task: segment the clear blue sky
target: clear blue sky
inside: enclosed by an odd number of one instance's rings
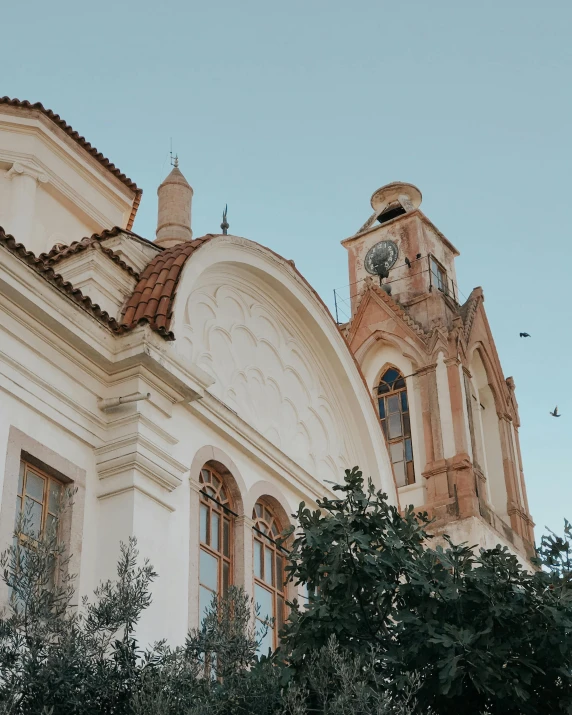
[[[134,230],[152,239],[156,220],[156,188],[167,171],[170,137],[185,174],[194,187],[193,224],[195,235],[218,231],[222,207],[228,201],[231,232],[256,240],[292,259],[331,306],[332,289],[348,283],[345,251],[338,242],[354,232],[369,215],[369,196],[378,187],[395,179],[415,183],[424,194],[423,210],[461,251],[457,266],[460,289],[466,296],[476,284],[484,287],[487,310],[506,376],[514,375],[522,420],[521,437],[530,506],[539,534],[545,525],[559,530],[563,517],[572,518],[572,422],[570,309],[571,229],[572,5],[569,1],[487,0],[476,2],[411,0],[405,4],[380,0],[290,0],[278,3],[261,0],[181,0],[73,3],[34,1],[4,3],[0,93],[42,103],[55,110],[145,190]],[[557,402],[564,416],[556,420],[548,414]],[[531,340],[519,340],[520,330],[531,332]]]

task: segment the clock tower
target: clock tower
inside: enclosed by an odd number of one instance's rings
[[[341,242],[348,251],[352,319],[342,327],[348,343],[360,365],[379,412],[380,425],[385,436],[402,507],[410,504],[428,511],[435,520],[435,532],[449,534],[456,542],[465,541],[490,547],[502,542],[526,562],[533,550],[533,523],[529,512],[520,451],[518,430],[520,423],[513,379],[504,377],[484,307],[483,289],[475,288],[465,302],[459,298],[454,259],[460,255],[457,249],[421,211],[422,192],[411,184],[396,182],[378,189],[371,198],[372,214],[355,234]]]

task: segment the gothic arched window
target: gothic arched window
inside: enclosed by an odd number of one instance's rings
[[[275,542],[283,529],[272,509],[262,501],[258,501],[255,505],[252,517],[254,521],[254,565],[255,587],[255,602],[261,607],[256,619],[268,629],[259,649],[266,656],[268,649],[275,650],[278,645],[278,633],[283,626],[285,618],[285,551]]]
[[[231,509],[231,502],[222,477],[210,467],[206,466],[201,470],[199,479],[202,486],[200,500],[200,553],[199,576],[199,610],[201,623],[214,595],[224,596],[232,582],[233,524],[234,515]]]
[[[386,440],[398,487],[414,483],[415,478],[411,434],[409,407],[405,378],[396,368],[390,367],[384,373],[377,388],[379,415]]]

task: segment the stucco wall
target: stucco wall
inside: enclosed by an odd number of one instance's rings
[[[143,643],[165,637],[180,644],[189,626],[198,625],[198,475],[203,457],[213,454],[235,476],[244,510],[237,521],[236,575],[248,590],[252,592],[252,506],[259,496],[270,498],[289,516],[303,499],[308,505],[331,490],[324,478],[342,479],[342,462],[329,463],[327,453],[339,454],[340,442],[347,442],[347,465],[360,464],[397,501],[391,471],[369,392],[336,326],[316,296],[283,260],[249,242],[228,237],[194,266],[192,260],[179,286],[174,328],[182,338],[186,314],[189,326],[201,326],[200,358],[184,352],[184,341],[168,343],[145,326],[118,339],[3,248],[0,277],[0,483],[14,479],[14,449],[7,463],[9,429],[15,428],[34,441],[37,459],[67,476],[63,460],[84,476],[83,510],[74,545],[81,550],[79,596],[90,595],[99,581],[114,576],[120,541],[136,535],[142,557],[149,558],[160,575],[153,587],[154,603],[143,618],[139,632]],[[270,315],[281,342],[268,336],[263,353],[244,347],[245,329],[233,329],[233,307],[222,300],[215,322],[225,333],[224,351],[194,312],[198,294],[217,300],[216,276],[224,286],[221,255],[241,266],[241,296],[258,297],[256,316]],[[303,421],[321,418],[323,426],[308,443],[319,458],[308,462],[293,441],[279,439],[255,413],[242,408],[247,403],[267,411],[267,396],[258,389],[274,378]],[[97,399],[137,392],[150,392],[150,399],[103,412]],[[235,383],[221,372],[227,359],[240,374],[258,376],[259,382],[246,379],[236,402],[230,405],[228,388]],[[1,548],[7,546],[14,513],[13,492],[1,490],[6,497],[0,516]],[[285,388],[289,369],[305,375],[301,392]],[[249,326],[254,336],[261,325],[256,320]],[[329,405],[329,422],[324,420],[322,407]],[[283,362],[281,374],[275,374],[276,360]],[[287,356],[299,355],[298,365]]]

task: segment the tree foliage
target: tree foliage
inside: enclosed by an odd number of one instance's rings
[[[566,523],[564,539],[550,534],[542,538],[535,570],[526,570],[505,547],[479,551],[468,545],[454,545],[445,536],[445,544],[431,549],[426,518],[409,507],[402,516],[372,484],[366,485],[358,468],[346,472],[344,484],[333,486],[341,498],[320,500],[316,512],[301,505],[297,515],[299,527],[291,555],[290,577],[317,590],[307,610],[293,612],[283,637],[284,654],[292,668],[303,673],[311,653],[334,636],[342,647],[361,657],[374,650],[381,687],[394,694],[400,693],[414,673],[420,678],[417,697],[419,712],[454,713],[572,713],[572,597],[570,559],[570,526]]]
[[[404,715],[434,713],[517,714],[572,712],[572,648],[571,527],[566,523],[564,538],[549,534],[541,541],[535,570],[527,570],[503,547],[482,551],[448,541],[432,548],[427,519],[408,508],[403,515],[355,469],[347,472],[343,484],[334,486],[340,498],[322,500],[315,512],[301,504],[288,569],[292,581],[308,584],[313,595],[304,609],[294,603],[277,653],[268,658],[257,656],[262,634],[255,631],[255,605],[241,589],[231,588],[225,599],[214,599],[200,629],[192,630],[177,648],[162,641],[144,649],[137,640],[137,627],[142,614],[151,602],[151,587],[156,575],[150,563],[139,559],[135,539],[122,546],[116,578],[97,587],[93,599],[74,603],[74,580],[65,551],[52,532],[40,538],[19,524],[13,546],[2,557],[3,578],[10,591],[10,605],[0,618],[0,715],[355,715]]]

